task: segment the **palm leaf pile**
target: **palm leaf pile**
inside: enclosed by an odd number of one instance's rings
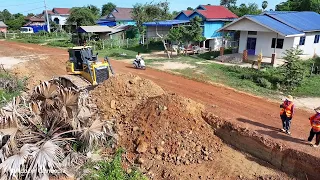
[[[57,81],[51,81],[43,82],[34,89],[32,94],[28,97],[16,97],[6,106],[1,109],[0,116],[0,167],[1,179],[47,179],[53,175],[55,176],[68,175],[66,169],[78,165],[85,161],[85,154],[100,145],[116,140],[112,121],[100,121],[97,108],[90,100],[88,92],[84,91],[79,91],[69,88],[64,88]]]

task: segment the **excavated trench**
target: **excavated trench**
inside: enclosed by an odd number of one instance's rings
[[[222,139],[226,143],[232,146],[241,151],[248,153],[253,156],[269,163],[278,169],[288,174],[293,176],[298,179],[318,180],[320,172],[320,158],[315,157],[306,153],[302,152],[289,148],[287,148],[280,144],[271,141],[265,138],[259,134],[226,121],[210,113],[203,113],[203,119],[214,129],[215,135]]]

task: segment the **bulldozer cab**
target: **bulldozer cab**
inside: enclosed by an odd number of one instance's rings
[[[86,47],[80,46],[82,47],[76,47],[69,49],[69,61],[73,62],[74,64],[74,70],[77,71],[83,71],[84,69],[83,70],[84,65],[89,65],[89,62],[92,62],[97,61],[98,58],[97,57],[98,54],[94,55],[93,54],[92,48],[90,46]]]

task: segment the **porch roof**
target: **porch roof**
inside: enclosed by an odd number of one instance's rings
[[[279,34],[286,37],[295,36],[303,36],[304,34],[304,32],[302,32],[285,24],[270,17],[265,15],[246,15],[239,19],[234,21],[218,30],[218,31],[231,30],[240,30],[238,29],[232,29],[232,25],[237,23],[241,23],[241,20],[246,19],[247,19],[270,30]],[[247,30],[250,31],[251,29],[251,27],[247,27]]]
[[[188,23],[191,21],[187,20],[163,20],[165,21],[149,22],[143,23],[143,25],[148,27],[149,26],[161,26],[172,27],[170,26],[181,24]]]

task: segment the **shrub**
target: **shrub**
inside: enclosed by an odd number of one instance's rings
[[[49,46],[60,47],[72,47],[75,45],[69,41],[65,40],[61,40],[63,41],[52,41],[48,43]]]
[[[272,88],[272,83],[270,83],[267,79],[263,78],[258,78],[257,81],[258,85],[265,88],[270,89]]]
[[[284,68],[284,76],[285,82],[284,80],[285,89],[288,91],[286,92],[291,92],[297,88],[299,86],[300,86],[305,76],[305,73],[306,71],[301,61],[301,58],[298,56],[303,52],[297,48],[292,48],[288,50],[287,49],[285,55],[284,59],[288,62],[283,66]]]
[[[107,161],[103,161],[87,163],[82,169],[87,170],[89,170],[89,173],[84,175],[81,179],[88,180],[117,180],[144,180],[148,179],[141,174],[141,173],[134,169],[131,173],[127,173],[122,167],[121,161],[121,157],[123,152],[123,150],[119,150],[116,154],[112,161],[108,162]]]
[[[220,51],[210,51],[212,52],[207,52],[199,55],[197,56],[203,59],[211,60],[219,56],[220,56]],[[224,54],[232,54],[232,50],[233,49],[229,48],[224,50]]]

